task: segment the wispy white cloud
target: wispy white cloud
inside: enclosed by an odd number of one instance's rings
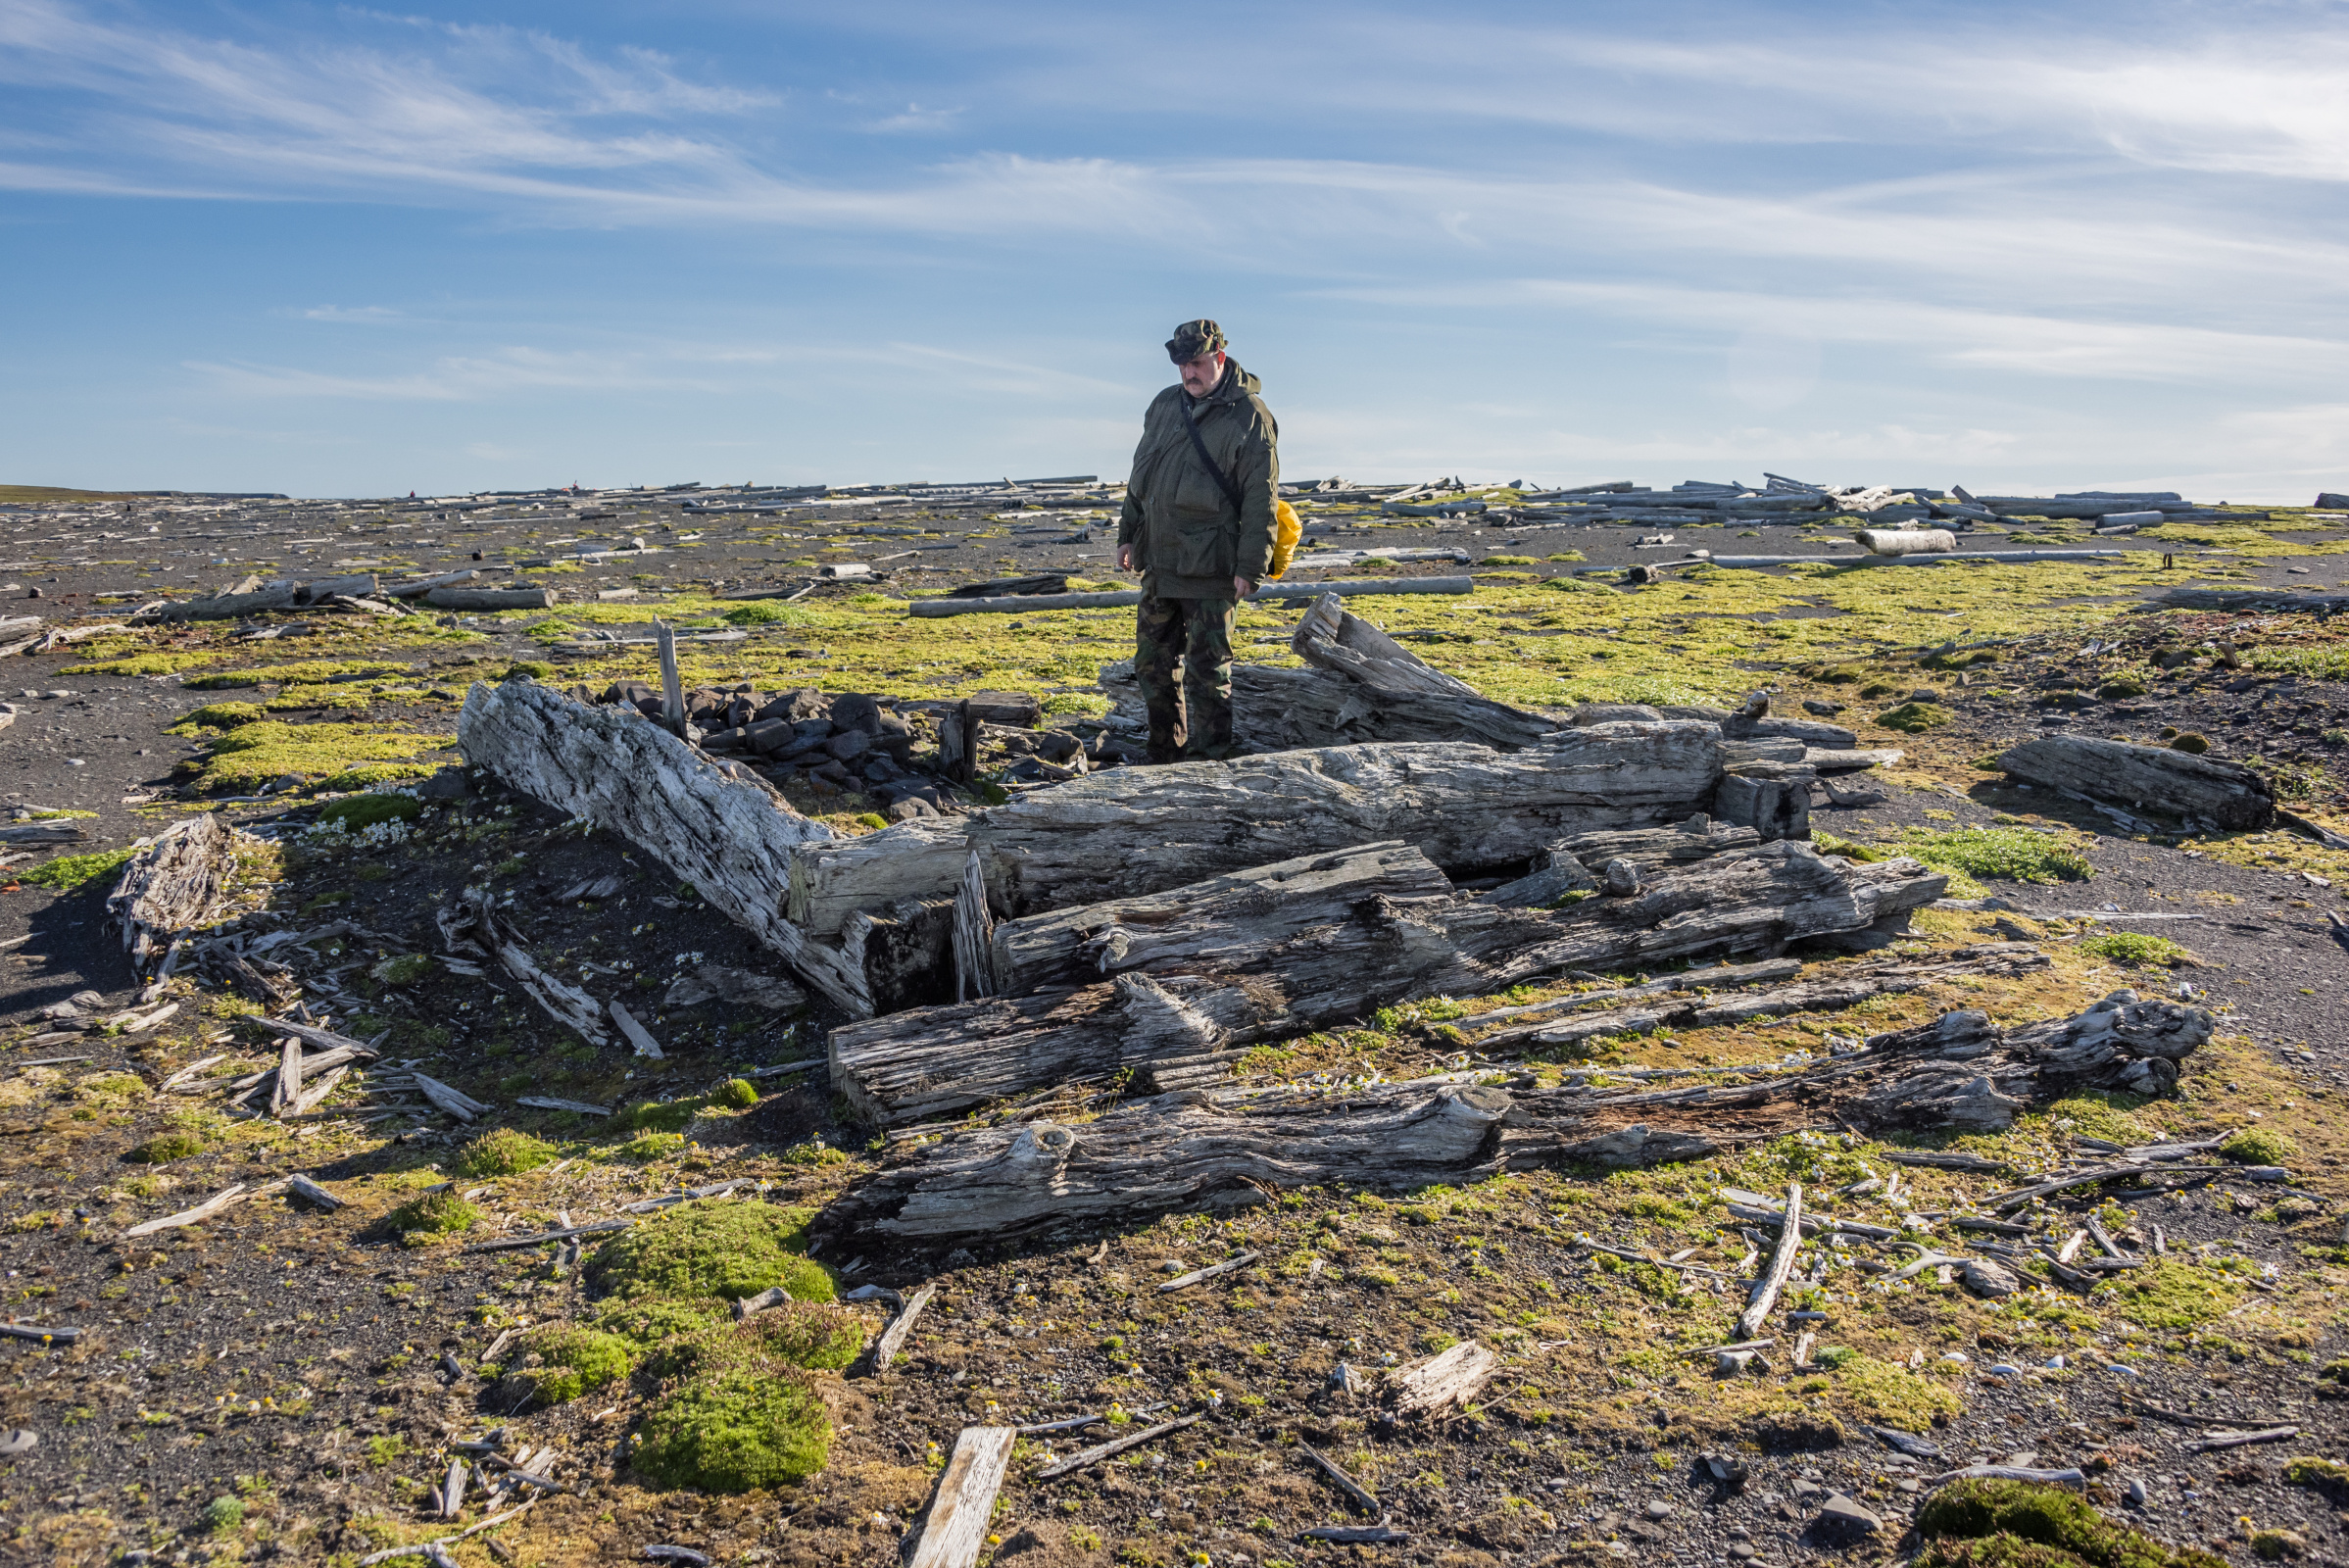
[[[342,324],[384,324],[407,319],[405,313],[384,306],[370,306],[350,308],[328,305],[304,309],[299,313],[303,319]]]

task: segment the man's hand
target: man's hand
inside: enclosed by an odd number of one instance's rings
[[[1255,591],[1255,586],[1246,579],[1236,576],[1233,580],[1236,599],[1244,600],[1252,596]]]
[[[1133,546],[1129,544],[1122,544],[1118,547],[1116,564],[1119,570],[1133,570]]]

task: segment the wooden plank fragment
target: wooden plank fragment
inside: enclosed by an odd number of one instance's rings
[[[1388,1397],[1398,1419],[1431,1417],[1446,1409],[1463,1408],[1481,1392],[1501,1364],[1498,1354],[1476,1341],[1465,1341],[1434,1355],[1398,1368],[1387,1375]]]
[[[1039,1470],[1036,1475],[1038,1481],[1050,1480],[1084,1469],[1195,1424],[1203,1418],[1202,1414],[1194,1414],[1159,1423],[1141,1431],[1117,1438],[1068,1456]]]
[[[1232,1273],[1258,1260],[1261,1252],[1251,1250],[1213,1265],[1195,1270],[1161,1284],[1157,1288],[1159,1294],[1166,1294]]]
[[[905,1568],[974,1568],[989,1533],[996,1496],[1001,1490],[1017,1437],[1016,1429],[1007,1427],[962,1428],[937,1485],[920,1533],[905,1560]]]
[[[198,1224],[224,1210],[246,1195],[245,1184],[233,1185],[194,1207],[171,1215],[145,1221],[127,1228],[122,1234],[127,1238],[136,1238],[169,1229]]]
[[[886,1371],[902,1348],[922,1312],[937,1291],[935,1283],[924,1285],[906,1298],[897,1315],[883,1332],[874,1348],[871,1369],[874,1376]]]

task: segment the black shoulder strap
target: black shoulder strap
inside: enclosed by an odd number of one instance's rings
[[[1189,435],[1195,452],[1227,499],[1238,512],[1245,510],[1240,490],[1216,464],[1208,452],[1199,431],[1196,416],[1192,413],[1187,400],[1182,406]]]

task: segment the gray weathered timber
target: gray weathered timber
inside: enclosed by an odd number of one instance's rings
[[[918,1534],[907,1552],[906,1568],[972,1568],[986,1548],[996,1498],[1005,1477],[1018,1431],[1010,1427],[974,1427],[962,1429],[938,1482]]]
[[[234,863],[240,833],[217,813],[206,812],[170,825],[141,847],[127,863],[108,904],[109,915],[118,923],[134,967],[143,973],[175,937],[201,923],[218,906]]]
[[[1266,751],[1296,750],[1353,743],[1455,741],[1509,751],[1536,746],[1560,726],[1552,721],[1480,697],[1462,698],[1416,692],[1377,693],[1325,670],[1240,664],[1234,667],[1234,736],[1241,745]],[[1127,682],[1127,690],[1111,693],[1139,700],[1139,688]]]
[[[2177,1079],[2177,1063],[2210,1037],[2214,1020],[2202,1009],[2118,992],[2085,1013],[1999,1032],[1981,1011],[1963,1011],[1867,1041],[1866,1050],[1789,1073],[1740,1084],[1601,1095],[1573,1089],[1521,1093],[1438,1079],[1350,1089],[1305,1085],[1171,1093],[1121,1106],[1076,1128],[1039,1121],[976,1129],[897,1153],[875,1178],[826,1210],[817,1228],[831,1238],[872,1231],[907,1239],[988,1235],[1172,1210],[1245,1206],[1264,1201],[1264,1191],[1339,1183],[1405,1188],[1564,1163],[1626,1167],[1694,1158],[1829,1120],[1865,1132],[2003,1129],[2023,1109],[2088,1089],[2151,1092]]]
[[[257,591],[166,603],[140,612],[139,618],[166,621],[236,618],[269,612],[291,610],[297,606],[297,584],[283,583]]]
[[[1320,873],[1307,858],[1264,869],[1255,900],[1234,879],[1192,906],[1178,897],[1162,901],[1163,922],[1131,924],[1133,901],[1075,911],[1024,946],[1030,972],[1063,974],[1091,966],[1105,982],[899,1013],[840,1028],[831,1037],[832,1083],[865,1118],[885,1124],[927,1118],[1049,1085],[1128,1072],[1159,1091],[1214,1081],[1248,1046],[1364,1017],[1381,1006],[1429,995],[1483,995],[1570,968],[1617,971],[1713,954],[1774,953],[1803,938],[1859,930],[1938,898],[1947,879],[1905,858],[1859,866],[1792,843],[1730,852],[1653,882],[1632,897],[1588,899],[1556,910],[1519,908],[1444,894],[1388,897],[1379,885],[1427,881],[1404,846],[1379,845]],[[1294,895],[1273,892],[1285,877],[1298,886]]]
[[[2181,818],[2204,819],[2226,828],[2266,828],[2274,823],[2275,802],[2269,783],[2240,764],[2154,746],[2084,736],[2065,735],[2034,738],[2001,754],[1996,762],[2009,775],[2042,787]]]
[[[1561,733],[1540,749],[1508,754],[1464,745],[1376,744],[1095,773],[958,819],[917,819],[859,838],[806,844],[790,856],[791,917],[809,933],[836,933],[853,912],[908,898],[952,899],[972,851],[978,853],[994,907],[1013,917],[1094,902],[1111,892],[1153,893],[1254,865],[1384,840],[1410,841],[1445,870],[1521,864],[1564,833],[1678,820],[1710,795],[1719,777],[1719,736],[1710,724],[1669,723],[1601,725]]]
[[[796,849],[832,838],[831,828],[796,813],[773,788],[738,764],[715,762],[651,720],[626,709],[580,704],[533,681],[518,678],[496,685],[474,684],[459,720],[459,745],[467,760],[523,792],[641,846],[697,888],[705,899],[781,956],[816,988],[854,1011],[863,1006],[864,982],[835,951],[810,943],[785,918],[782,903]],[[874,898],[873,908],[893,901]]]
[[[1478,1039],[1477,1050],[1486,1054],[1516,1047],[1560,1047],[1612,1035],[1646,1033],[1663,1027],[1703,1028],[1759,1018],[1842,1009],[1877,996],[1907,994],[1949,980],[2013,975],[2048,966],[2048,957],[2027,943],[1982,944],[1933,955],[1927,958],[1878,961],[1835,971],[1814,981],[1768,989],[1690,995],[1656,994],[1625,1005],[1508,1027]]]
[[[1409,693],[1481,702],[1483,696],[1467,683],[1434,668],[1371,623],[1345,611],[1338,596],[1327,594],[1316,600],[1301,618],[1291,639],[1291,650],[1312,667],[1339,675],[1368,691],[1388,695]]]
[[[997,925],[991,943],[992,995],[1022,996],[1052,986],[1079,986],[1118,972],[1175,974],[1216,970],[1238,950],[1281,943],[1353,919],[1356,906],[1373,898],[1395,900],[1451,898],[1451,884],[1416,847],[1390,841],[1253,867],[1164,892],[1050,912]]]

